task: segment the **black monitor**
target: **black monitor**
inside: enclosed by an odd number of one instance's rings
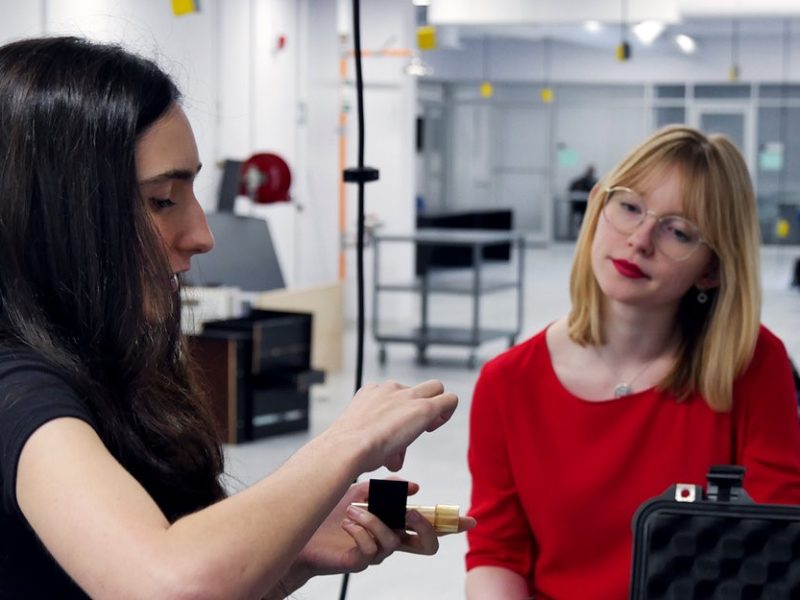
[[[220,182],[217,211],[232,213],[234,209],[235,200],[239,193],[242,161],[232,160],[224,160],[222,177]]]
[[[285,284],[267,223],[264,219],[236,215],[226,212],[218,212],[207,215],[209,226],[215,238],[215,247],[210,253],[193,256],[191,270],[187,275],[187,284],[199,286],[231,286],[238,287],[245,291],[263,291],[284,288]]]

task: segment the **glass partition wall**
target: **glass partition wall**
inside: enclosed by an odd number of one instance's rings
[[[800,85],[761,83],[619,85],[575,84],[553,85],[554,102],[542,104],[539,84],[495,84],[492,98],[481,98],[478,84],[438,82],[441,103],[430,151],[436,154],[438,189],[426,206],[439,211],[506,207],[514,209],[516,227],[526,231],[532,240],[544,242],[574,239],[576,230],[570,220],[568,185],[591,165],[601,175],[650,132],[667,124],[687,123],[703,131],[725,133],[741,149],[752,175],[758,200],[763,242],[800,244]],[[417,175],[424,180],[428,176],[424,169]]]

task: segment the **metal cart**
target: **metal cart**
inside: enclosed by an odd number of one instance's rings
[[[427,364],[427,348],[432,345],[464,346],[471,349],[468,360],[469,369],[476,366],[476,350],[482,343],[499,338],[507,338],[510,346],[514,345],[521,330],[523,318],[524,266],[524,233],[504,231],[436,229],[422,229],[410,234],[378,234],[374,236],[373,254],[374,268],[372,327],[374,338],[379,344],[379,363],[385,364],[387,357],[386,345],[390,343],[410,343],[417,347],[417,363]],[[472,250],[471,276],[459,281],[445,280],[436,277],[437,272],[426,267],[411,284],[382,283],[379,271],[379,260],[381,244],[389,242],[414,243],[418,252],[425,247],[461,246]],[[380,311],[379,297],[381,292],[412,292],[420,294],[420,326],[405,332],[393,333],[381,332],[379,327]],[[429,324],[429,300],[431,294],[472,295],[472,323],[463,327],[436,327]],[[483,294],[498,292],[504,290],[516,290],[516,323],[507,329],[483,329],[480,324],[480,301]],[[516,278],[503,281],[491,281],[484,278],[484,248],[510,244],[516,251]]]

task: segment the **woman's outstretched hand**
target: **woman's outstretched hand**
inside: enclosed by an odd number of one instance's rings
[[[343,414],[331,427],[329,432],[337,434],[362,449],[361,472],[368,472],[384,466],[393,471],[399,470],[403,465],[406,447],[425,431],[433,431],[449,420],[456,408],[458,400],[456,395],[445,391],[441,381],[432,380],[410,387],[390,381],[380,384],[367,384],[359,390]]]

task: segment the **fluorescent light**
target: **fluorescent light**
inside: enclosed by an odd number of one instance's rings
[[[644,45],[649,45],[659,37],[664,30],[665,26],[661,21],[648,20],[647,21],[643,21],[632,28],[633,32]]]
[[[683,52],[687,54],[693,54],[696,50],[697,47],[694,39],[684,34],[679,34],[674,37],[676,43]]]
[[[433,75],[433,68],[423,62],[421,58],[417,56],[413,56],[410,61],[406,66],[404,70],[406,74],[416,77],[423,77]]]
[[[428,6],[431,4],[431,0],[412,0],[412,3],[416,6]]]
[[[599,21],[593,20],[589,20],[584,23],[584,29],[588,32],[593,33],[597,33],[602,30],[603,26]]]

